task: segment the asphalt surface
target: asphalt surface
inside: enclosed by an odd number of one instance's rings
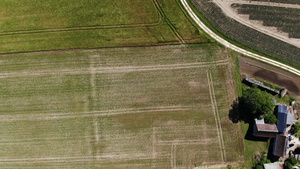
[[[300,70],[297,69],[287,65],[271,59],[251,52],[243,49],[232,44],[216,34],[207,27],[197,16],[193,11],[188,4],[186,0],[180,0],[183,6],[186,10],[190,16],[200,28],[208,34],[217,41],[227,47],[249,57],[253,58],[258,60],[269,64],[280,68],[284,70],[288,71],[298,76],[300,76]]]

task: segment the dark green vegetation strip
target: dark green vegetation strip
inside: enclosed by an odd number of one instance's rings
[[[262,33],[246,26],[224,15],[224,14],[220,8],[212,2],[210,1],[191,0],[192,3],[205,17],[217,30],[234,41],[241,43],[241,44],[249,47],[254,50],[256,50],[274,58],[274,59],[282,61],[291,65],[295,67],[300,67],[300,59],[297,55],[300,53],[300,49],[287,43],[283,42],[268,35]]]
[[[271,26],[279,28],[279,30],[285,32],[289,33],[289,37],[292,38],[300,38],[300,9],[288,8],[277,7],[269,6],[255,5],[241,4],[243,5],[237,4],[232,4],[232,7],[237,7],[238,9],[238,13],[241,14],[248,14],[250,15],[249,19],[254,20],[258,20],[263,21],[263,25],[266,26]]]
[[[7,0],[0,4],[0,15],[1,19],[0,30],[0,53],[6,53],[63,49],[86,48],[112,47],[119,46],[142,46],[185,43],[205,43],[209,40],[202,34],[198,30],[186,17],[176,1],[164,0],[141,0],[133,1],[127,0],[121,1],[101,2],[94,0],[70,2],[69,0],[59,0],[43,2],[36,0],[31,1],[21,0]]]
[[[292,4],[300,4],[300,1],[298,0],[252,0],[254,1],[269,2],[281,3]]]

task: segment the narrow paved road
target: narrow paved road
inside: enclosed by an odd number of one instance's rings
[[[298,76],[300,76],[300,70],[294,68],[279,62],[262,56],[248,51],[234,45],[222,38],[209,29],[196,15],[193,11],[188,4],[186,0],[180,0],[182,4],[188,13],[191,17],[197,24],[198,26],[213,38],[220,43],[229,48],[245,55],[252,58],[262,61],[267,63],[285,70],[293,73],[297,75]]]

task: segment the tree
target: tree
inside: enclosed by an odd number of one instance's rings
[[[299,132],[300,130],[300,124],[299,123],[295,123],[294,125],[293,123],[292,129],[292,133],[295,134]]]
[[[291,157],[284,162],[288,162],[293,166],[297,165],[298,163],[297,159],[295,157]]]
[[[263,165],[267,163],[271,163],[272,162],[268,159],[266,158],[268,157],[262,156],[260,159],[260,160],[254,162],[254,163],[252,168],[255,169],[263,169],[264,168]]]
[[[292,169],[293,167],[293,166],[289,161],[285,161],[284,165],[284,169]]]
[[[249,88],[245,90],[243,90],[243,94],[241,98],[240,99],[240,103],[241,109],[246,117],[246,118],[250,118],[252,119],[256,118],[260,119],[265,118],[267,122],[272,124],[277,123],[277,120],[274,114],[273,115],[275,105],[273,101],[272,100],[272,95],[264,91],[262,91],[256,87],[252,88]]]
[[[278,120],[276,116],[272,113],[273,114],[266,114],[264,118],[265,122],[271,124],[277,124],[278,122]]]

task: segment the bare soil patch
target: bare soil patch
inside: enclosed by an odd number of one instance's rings
[[[264,63],[259,62],[245,57],[240,56],[239,59],[240,70],[241,74],[244,74],[256,77],[258,77],[270,82],[282,87],[287,88],[289,92],[298,96],[300,96],[300,90],[299,86],[300,82],[300,77],[277,68]]]

